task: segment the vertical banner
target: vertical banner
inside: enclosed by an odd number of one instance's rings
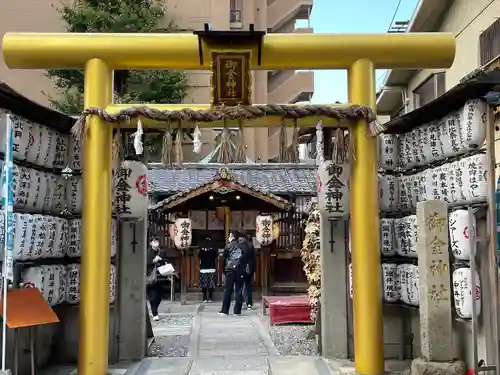
[[[3,310],[2,333],[2,371],[6,371],[6,356],[7,344],[6,340],[7,332],[7,302],[8,280],[13,281],[13,233],[14,229],[13,224],[13,194],[12,190],[13,168],[13,138],[12,134],[13,130],[12,120],[9,113],[7,114],[6,129],[6,144],[4,158],[4,166],[2,174],[2,215],[4,215],[4,249],[3,272]]]

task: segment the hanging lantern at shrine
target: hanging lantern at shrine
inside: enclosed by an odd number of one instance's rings
[[[263,246],[267,246],[271,244],[274,238],[273,235],[273,219],[271,215],[258,215],[256,218],[256,238],[259,243]]]
[[[135,161],[124,161],[116,172],[115,177],[115,189],[116,213],[122,218],[137,219],[141,219],[146,215],[148,203],[148,192],[147,167],[142,163]]]
[[[475,236],[476,219],[474,215],[471,217],[472,221],[472,231],[469,227],[469,215],[468,210],[463,209],[459,210],[456,210],[450,213],[449,218],[449,230],[452,253],[456,259],[463,260],[470,260],[471,250],[470,235]]]
[[[175,248],[182,249],[186,249],[191,246],[192,238],[192,226],[191,219],[187,218],[179,218],[175,220],[173,237]]]
[[[453,292],[454,298],[454,303],[457,314],[462,318],[469,319],[473,317],[472,310],[473,307],[472,302],[472,294],[474,290],[476,306],[475,307],[477,316],[479,315],[481,310],[481,288],[479,274],[475,270],[475,288],[472,287],[471,269],[468,267],[462,267],[455,269],[452,275]]]
[[[461,115],[460,128],[465,149],[476,149],[482,146],[485,141],[486,133],[486,122],[487,114],[486,116],[487,108],[486,103],[480,99],[474,99],[466,102]]]

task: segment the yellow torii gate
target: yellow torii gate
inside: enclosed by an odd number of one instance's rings
[[[112,105],[112,89],[113,69],[161,69],[198,70],[211,68],[211,53],[214,49],[223,50],[228,46],[213,46],[191,34],[96,34],[58,33],[6,33],[3,39],[3,54],[8,68],[18,69],[85,68],[85,84],[84,101],[85,107],[99,107],[109,113],[117,113],[126,106]],[[451,34],[412,34],[273,34],[263,36],[259,46],[251,46],[250,68],[255,70],[348,69],[349,103],[370,107],[375,110],[375,69],[449,68],[453,62],[455,53],[455,40]],[[84,148],[85,173],[83,199],[83,245],[81,269],[81,294],[78,371],[79,375],[103,375],[107,374],[109,314],[108,304],[111,210],[111,161],[112,127],[93,114],[89,119]],[[356,158],[353,162],[350,187],[350,198],[353,268],[355,356],[357,373],[369,375],[378,375],[384,372],[382,325],[382,303],[380,294],[379,209],[378,197],[376,139],[366,135],[366,121],[358,121],[353,130]],[[175,110],[185,107],[177,105],[152,105],[148,107],[163,110]],[[300,122],[301,126],[313,126],[319,118],[309,118]],[[266,126],[266,121],[252,120],[248,126]],[[210,105],[189,107],[196,110],[210,108]],[[336,126],[335,122],[329,121],[325,126]],[[200,53],[207,57],[200,61]],[[147,126],[159,126],[149,122]]]

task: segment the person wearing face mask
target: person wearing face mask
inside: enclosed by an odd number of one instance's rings
[[[147,276],[148,284],[147,288],[148,296],[150,302],[152,315],[154,321],[159,321],[158,308],[161,303],[162,299],[162,289],[160,284],[158,278],[157,268],[166,263],[166,261],[161,253],[158,239],[155,238],[151,240],[147,255]]]

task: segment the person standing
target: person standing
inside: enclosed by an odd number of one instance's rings
[[[246,304],[248,309],[252,309],[253,305],[252,290],[253,277],[255,270],[255,254],[256,256],[255,248],[253,244],[253,237],[251,234],[247,233],[245,237],[246,239],[245,243],[246,245],[246,256],[247,262],[244,275],[244,285],[246,297]]]
[[[147,273],[146,277],[147,281],[147,292],[151,307],[151,311],[154,321],[159,321],[158,308],[162,300],[162,289],[158,279],[158,273],[157,268],[166,263],[165,260],[162,256],[158,239],[155,238],[150,241],[150,247],[147,253]]]
[[[213,292],[215,288],[216,280],[216,264],[218,256],[218,250],[212,247],[211,238],[207,237],[205,240],[204,246],[200,249],[199,253],[200,269],[200,285],[202,290],[204,303],[212,302],[213,296]]]
[[[243,302],[242,290],[244,283],[244,274],[246,266],[244,254],[246,253],[245,239],[240,233],[234,233],[234,238],[226,247],[223,254],[225,278],[225,288],[221,310],[219,314],[228,316],[233,292],[234,289],[235,296],[234,315],[240,315],[241,313]]]

